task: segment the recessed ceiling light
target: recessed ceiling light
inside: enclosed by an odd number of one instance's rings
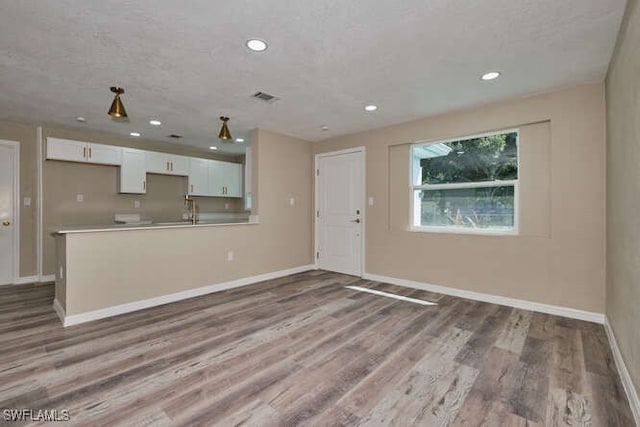
[[[379,108],[375,105],[371,104],[364,107],[365,111],[370,112],[376,111]]]
[[[237,138],[236,137],[235,142],[239,143],[243,143],[245,141],[244,138]]]
[[[130,135],[136,137],[138,137],[142,135],[138,132],[130,132]]]
[[[157,126],[161,125],[162,123],[162,122],[156,119],[151,119],[149,123],[152,125]]]
[[[329,128],[325,125],[323,125],[322,127],[321,125],[321,130],[324,131],[328,131]]]
[[[219,149],[215,146],[210,146],[209,149],[212,150],[216,150]]]
[[[492,71],[494,72],[489,72],[482,75],[481,78],[482,80],[486,81],[493,80],[499,77],[501,74],[500,72]]]
[[[266,50],[267,48],[267,43],[263,40],[255,38],[254,38],[247,40],[246,44],[249,49],[256,52],[261,52]]]
[[[76,119],[79,122],[84,123],[86,122],[86,118],[81,116],[77,116]]]

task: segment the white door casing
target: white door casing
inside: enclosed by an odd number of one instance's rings
[[[320,154],[316,156],[316,224],[315,231],[317,268],[354,275],[362,276],[364,268],[364,147],[337,152]]]
[[[19,168],[19,143],[11,141],[0,140],[0,285],[13,283],[18,274],[19,248],[18,244],[19,232],[18,202]]]

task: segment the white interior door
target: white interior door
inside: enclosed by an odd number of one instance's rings
[[[0,141],[0,285],[5,284],[12,283],[17,273],[14,269],[17,256],[15,252],[17,235],[16,227],[15,208],[15,189],[17,173],[16,167],[17,157],[17,145],[7,143]]]
[[[316,176],[317,206],[316,218],[317,258],[319,268],[348,274],[361,276],[363,265],[364,218],[363,211],[364,190],[363,179],[363,151],[322,155],[317,156],[317,172]]]

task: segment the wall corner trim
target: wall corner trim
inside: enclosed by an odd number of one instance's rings
[[[614,332],[609,320],[606,316],[604,326],[613,355],[615,363],[632,412],[636,424],[640,427],[640,399],[637,393],[629,372],[623,359],[616,340]]]
[[[64,327],[70,326],[127,313],[174,302],[203,295],[239,287],[253,284],[294,274],[316,269],[315,265],[311,264],[273,272],[261,274],[206,286],[170,294],[100,309],[77,314],[67,315],[57,300],[54,300],[54,309],[61,318]]]
[[[64,309],[60,303],[57,299],[54,299],[53,304],[53,308],[56,313],[64,325],[66,314]]]
[[[411,288],[429,291],[452,296],[517,308],[549,314],[601,324],[605,323],[605,315],[601,313],[585,311],[571,308],[545,304],[512,298],[476,292],[436,285],[366,273],[363,275],[363,279],[378,281]]]

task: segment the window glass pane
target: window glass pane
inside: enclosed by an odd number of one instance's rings
[[[512,132],[475,138],[425,145],[417,145],[413,147],[414,167],[420,170],[414,170],[414,185],[475,182],[502,180],[514,180],[518,179],[517,156],[517,132]]]
[[[425,190],[414,190],[415,203],[418,208],[416,213],[415,224],[421,226],[448,227],[472,229],[487,229],[508,231],[513,229],[514,223],[514,185],[505,186],[453,189]]]

